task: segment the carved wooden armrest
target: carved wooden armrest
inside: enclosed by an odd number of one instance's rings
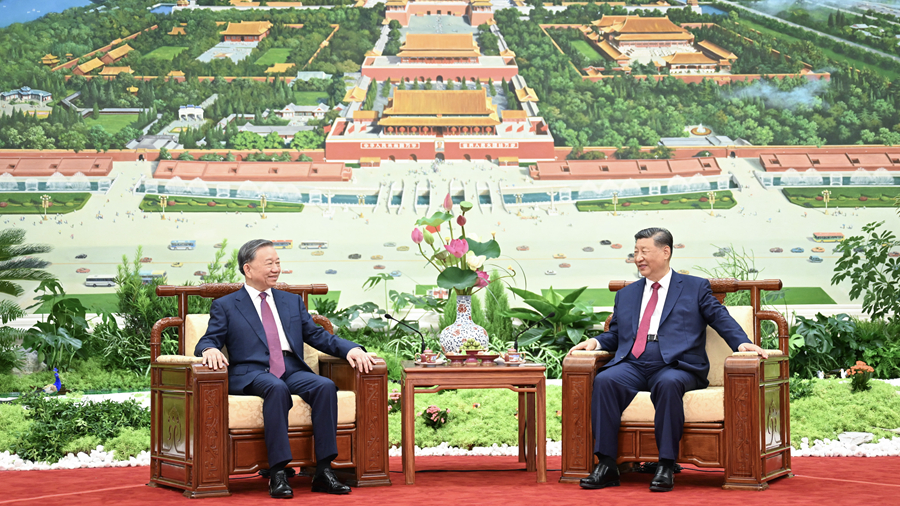
[[[606,350],[601,350],[575,350],[571,352],[572,355],[591,356],[595,356],[599,357],[606,356],[610,356],[615,355],[611,352]]]
[[[195,357],[183,355],[161,355],[156,358],[154,363],[161,364],[184,365],[197,364],[201,364],[203,360],[203,357]]]
[[[757,352],[753,351],[740,351],[736,352],[733,352],[732,357],[751,357],[758,356]],[[770,358],[786,356],[781,350],[777,349],[768,349],[770,350],[765,350]]]
[[[160,355],[162,331],[167,328],[181,326],[184,322],[183,318],[173,317],[167,317],[159,320],[155,323],[151,329],[150,343],[151,363],[155,362]],[[178,351],[183,353],[183,349]]]

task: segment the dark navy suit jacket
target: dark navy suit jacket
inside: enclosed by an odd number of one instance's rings
[[[750,343],[746,333],[730,315],[727,310],[713,295],[707,279],[677,273],[673,272],[665,303],[661,315],[659,329],[657,333],[660,351],[665,362],[692,373],[702,380],[704,389],[708,384],[709,361],[706,352],[706,326],[711,326],[735,352],[741,343]],[[639,324],[642,299],[646,278],[641,279],[616,292],[614,311],[608,331],[596,336],[601,349],[616,353],[614,357],[606,367],[613,366],[626,358],[632,349]]]
[[[206,333],[198,342],[194,350],[197,357],[207,348],[227,348],[229,362],[228,373],[230,394],[240,394],[259,374],[269,371],[269,350],[263,325],[247,290],[243,287],[238,291],[213,301]],[[312,372],[303,360],[303,347],[305,343],[329,355],[344,358],[350,350],[360,346],[352,342],[336,337],[314,323],[299,295],[272,289],[272,294],[285,335],[293,351],[305,370]]]

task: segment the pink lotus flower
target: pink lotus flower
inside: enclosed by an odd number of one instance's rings
[[[449,242],[445,247],[448,252],[457,258],[461,258],[465,255],[469,248],[466,239],[454,239]]]
[[[450,211],[452,210],[453,203],[452,200],[450,193],[448,193],[445,198],[443,202],[443,206],[445,210]]]
[[[418,227],[414,228],[411,234],[412,241],[416,244],[420,244],[423,240],[424,236],[422,232]]]
[[[460,215],[459,215],[456,220],[459,226],[465,226],[466,222],[466,218],[464,216]]]
[[[487,287],[490,282],[490,278],[488,274],[484,271],[478,270],[476,273],[478,277],[475,287],[480,288]]]

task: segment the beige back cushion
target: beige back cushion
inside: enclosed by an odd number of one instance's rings
[[[190,314],[186,316],[185,327],[185,355],[193,355],[197,343],[204,335],[208,326],[209,318],[209,314]],[[304,345],[304,361],[314,373],[319,374],[319,369],[318,365],[320,352],[311,346]]]
[[[733,353],[730,347],[719,335],[713,328],[707,326],[707,339],[706,350],[710,363],[710,367],[708,375],[710,386],[724,386],[724,365],[726,358]],[[753,310],[752,306],[729,306],[727,309],[729,313],[743,329],[747,334],[748,338],[752,341],[754,332],[753,325]]]

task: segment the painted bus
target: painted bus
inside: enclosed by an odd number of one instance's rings
[[[154,280],[159,279],[165,282],[167,279],[167,272],[164,270],[140,270],[139,274],[142,280],[142,284],[151,284]]]
[[[274,249],[293,249],[293,240],[272,240]]]
[[[300,249],[328,249],[328,241],[300,241]]]
[[[839,242],[844,240],[844,234],[836,232],[822,233],[824,232],[817,232],[813,234],[813,238],[815,242]]]
[[[87,287],[112,287],[116,285],[115,275],[91,275],[86,278],[84,285]]]
[[[194,250],[196,245],[196,240],[173,240],[168,247],[168,249],[173,250]]]

